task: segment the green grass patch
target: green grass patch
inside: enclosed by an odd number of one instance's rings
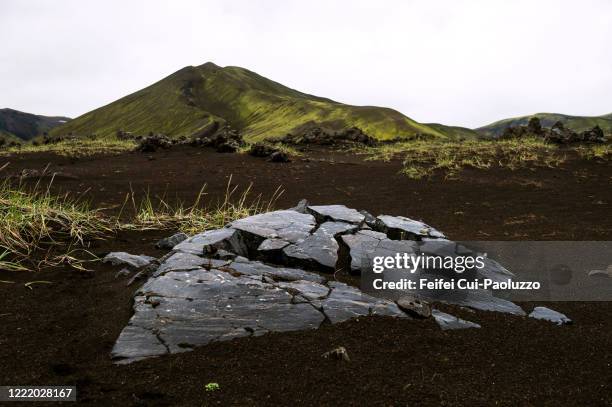
[[[292,146],[278,142],[268,141],[261,141],[256,143],[248,142],[238,150],[239,153],[244,154],[248,154],[251,148],[255,144],[268,146],[271,148],[275,149],[288,155],[292,157],[298,157],[303,156],[303,153]]]
[[[567,159],[566,154],[556,146],[537,139],[513,140],[490,141],[484,140],[453,141],[419,140],[390,144],[374,147],[359,147],[353,150],[360,154],[365,154],[368,160],[377,160],[388,161],[399,158],[403,159],[402,173],[413,179],[418,179],[430,176],[440,170],[448,178],[456,177],[465,168],[487,169],[495,166],[512,169],[542,166],[549,167],[557,167]]]
[[[21,146],[11,147],[4,150],[0,150],[0,156],[4,156],[25,153],[41,153],[46,152],[69,157],[85,157],[93,155],[102,154],[109,155],[122,153],[128,151],[132,151],[138,144],[132,140],[121,140],[112,138],[83,138],[64,140],[60,142],[47,144],[37,144],[32,143],[22,144]]]
[[[603,144],[583,146],[577,148],[577,151],[581,157],[588,160],[597,159],[604,160],[608,160],[612,159],[612,144]]]

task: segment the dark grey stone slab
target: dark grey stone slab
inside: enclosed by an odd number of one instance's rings
[[[330,295],[323,300],[313,300],[312,304],[321,308],[331,323],[339,323],[355,317],[373,315],[381,315],[399,317],[404,318],[408,316],[400,310],[395,303],[386,300],[373,297],[363,293],[356,288],[339,282],[329,282],[328,285],[331,289]]]
[[[535,307],[529,315],[529,317],[536,319],[549,321],[559,325],[571,324],[573,321],[563,314],[553,310],[546,307]]]
[[[282,250],[287,259],[288,264],[300,267],[330,272],[334,272],[338,257],[339,245],[335,236],[358,229],[356,225],[340,222],[325,222],[311,235],[302,240],[288,246]]]
[[[230,251],[239,255],[246,255],[247,250],[238,233],[235,229],[229,228],[220,229],[207,231],[196,235],[182,242],[173,248],[177,251],[198,255],[208,254],[212,255],[218,250],[223,250]]]
[[[324,282],[325,278],[315,273],[308,272],[300,269],[283,267],[275,267],[267,265],[258,261],[254,261],[239,259],[237,259],[227,267],[241,274],[255,276],[268,276],[274,280],[295,281],[302,280],[320,283]]]
[[[158,338],[155,333],[151,330],[131,325],[124,328],[116,342],[111,353],[111,357],[115,359],[121,359],[127,362],[131,362],[150,357],[163,355],[168,353],[168,349]]]
[[[483,311],[488,311],[506,313],[521,316],[525,315],[524,310],[519,306],[511,301],[493,296],[490,291],[482,290],[457,290],[453,291],[445,290],[438,291],[432,290],[430,291],[419,291],[419,296],[425,300],[431,302],[442,302]]]
[[[252,216],[232,222],[231,227],[240,231],[245,235],[249,236],[256,241],[256,245],[253,249],[257,249],[263,240],[273,238],[277,238],[294,243],[301,239],[305,239],[316,226],[315,218],[312,215],[300,213],[292,210],[281,210]]]
[[[124,252],[112,252],[106,255],[102,261],[105,263],[109,263],[113,265],[125,265],[134,268],[139,268],[144,267],[150,264],[155,258],[149,256],[143,255],[134,255]]]
[[[206,268],[221,267],[229,264],[229,260],[224,260],[200,257],[190,253],[184,252],[175,252],[162,263],[154,273],[153,275],[156,276],[172,271],[184,271],[202,268]]]
[[[319,223],[330,221],[341,221],[356,224],[360,224],[365,220],[365,216],[357,210],[349,208],[343,205],[325,205],[323,206],[308,206],[307,210],[312,214],[313,214]]]
[[[165,249],[170,250],[180,243],[187,239],[189,237],[185,233],[179,232],[169,237],[159,240],[156,244],[157,249]]]
[[[356,273],[372,271],[372,259],[376,256],[393,256],[397,253],[405,253],[412,254],[416,253],[417,247],[416,242],[406,241],[399,241],[387,239],[386,235],[382,233],[369,230],[361,230],[356,233],[351,235],[342,235],[340,238],[349,249],[350,263],[348,266],[352,272]]]
[[[296,281],[292,282],[284,282],[274,283],[279,287],[296,296],[297,295],[301,297],[306,301],[321,300],[326,298],[329,294],[331,290],[328,286],[310,281]]]
[[[452,330],[474,328],[482,328],[479,324],[465,320],[459,318],[449,314],[440,311],[436,309],[432,310],[432,315],[439,326],[443,330]]]
[[[126,363],[146,357],[186,351],[213,341],[222,341],[238,337],[273,332],[318,328],[325,318],[324,314],[306,302],[294,302],[295,293],[275,285],[257,281],[242,275],[234,275],[230,270],[204,269],[180,272],[171,271],[150,279],[138,292],[134,304],[134,315],[119,337],[112,353],[112,357]],[[302,281],[296,287],[305,286],[301,289],[306,293],[316,291],[305,289],[308,283],[320,288],[319,284]]]
[[[381,215],[377,217],[376,229],[384,233],[390,238],[396,240],[419,240],[423,238],[445,238],[444,234],[443,234],[425,223],[401,216],[395,216]]]

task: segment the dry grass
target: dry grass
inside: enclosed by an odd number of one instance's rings
[[[159,229],[167,229],[178,230],[188,234],[198,233],[205,230],[221,228],[237,219],[272,210],[274,204],[283,192],[278,188],[269,200],[263,200],[261,196],[251,197],[251,186],[242,192],[238,194],[238,186],[231,186],[232,177],[230,175],[223,201],[212,204],[205,202],[206,191],[206,184],[202,187],[194,202],[190,205],[178,204],[170,205],[164,197],[151,197],[148,192],[138,202],[133,192],[127,195],[119,216],[127,210],[131,212],[129,223],[119,223],[121,228],[137,230]]]
[[[97,211],[90,209],[83,203],[76,202],[66,197],[55,197],[50,195],[49,188],[43,189],[38,185],[31,189],[27,189],[21,185],[13,186],[7,181],[0,183],[0,269],[22,269],[67,263],[80,268],[82,261],[76,257],[81,257],[88,244],[92,240],[101,238],[112,231],[112,224]]]
[[[128,195],[119,215],[107,216],[100,210],[89,208],[86,204],[67,197],[55,197],[50,194],[50,185],[43,189],[40,185],[28,189],[21,185],[13,185],[6,181],[0,184],[0,270],[36,270],[46,267],[64,264],[83,270],[86,262],[99,260],[87,250],[91,242],[100,239],[108,239],[121,230],[178,230],[191,234],[222,227],[236,219],[271,210],[275,200],[283,193],[278,189],[269,201],[264,201],[259,197],[250,198],[250,187],[238,195],[238,186],[231,187],[231,176],[223,201],[210,205],[204,203],[205,191],[204,186],[192,206],[170,205],[162,198],[152,198],[147,193],[138,203],[134,193]]]

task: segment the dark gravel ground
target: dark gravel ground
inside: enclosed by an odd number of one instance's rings
[[[108,357],[112,344],[131,315],[131,296],[136,287],[126,287],[124,279],[115,279],[116,268],[95,264],[89,273],[58,269],[32,273],[2,272],[0,279],[15,283],[0,283],[0,385],[76,384],[80,404],[103,405],[461,405],[587,406],[612,405],[612,303],[556,303],[548,305],[574,319],[574,325],[560,327],[540,321],[486,312],[470,313],[449,307],[452,312],[483,325],[483,329],[447,332],[440,331],[433,321],[401,321],[384,318],[363,318],[313,331],[274,334],[213,344],[188,353],[147,360],[126,366],[114,366]],[[302,197],[316,204],[341,203],[368,211],[420,218],[458,240],[609,240],[612,236],[611,198],[612,165],[608,163],[569,161],[562,169],[465,171],[459,180],[446,180],[439,175],[429,180],[414,181],[397,174],[401,163],[366,162],[341,153],[315,152],[308,159],[280,165],[244,155],[219,154],[202,150],[178,148],[150,155],[134,154],[75,160],[40,154],[0,159],[0,167],[7,161],[11,162],[4,175],[47,166],[57,174],[53,184],[54,190],[83,196],[97,206],[120,205],[130,188],[138,194],[149,188],[152,193],[190,202],[205,182],[210,203],[222,197],[230,173],[233,183],[245,186],[252,182],[254,192],[268,198],[280,184],[286,190],[275,206],[290,207]],[[170,231],[152,231],[144,233],[124,233],[91,249],[98,253],[119,249],[135,253],[162,255],[152,245]],[[321,358],[321,354],[337,346],[346,346],[352,362],[342,363]],[[219,382],[220,390],[208,394],[203,387],[210,382]],[[53,284],[37,284],[30,290],[22,284],[35,280],[47,280]],[[527,311],[535,304],[522,304]]]

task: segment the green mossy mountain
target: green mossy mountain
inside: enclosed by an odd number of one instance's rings
[[[420,134],[436,138],[454,137],[457,132],[454,128],[441,125],[432,126],[419,123],[392,109],[372,106],[352,106],[297,91],[240,67],[220,67],[210,62],[199,66],[186,67],[150,86],[83,115],[54,130],[51,135],[64,135],[87,136],[95,134],[102,137],[114,135],[120,129],[134,134],[163,133],[171,137],[193,136],[203,131],[215,121],[221,124],[227,123],[241,132],[246,140],[256,140],[278,138],[294,131],[317,125],[332,130],[340,130],[357,126],[367,134],[380,140],[413,137]]]
[[[557,122],[561,122],[566,127],[576,132],[580,132],[592,129],[593,127],[598,126],[603,130],[604,134],[612,134],[612,113],[600,116],[574,116],[555,113],[538,113],[533,115],[506,119],[495,122],[486,126],[481,127],[475,130],[485,136],[496,137],[501,136],[506,128],[510,127],[525,126],[528,124],[530,118],[535,117],[539,118],[543,127],[551,127]]]
[[[0,110],[0,137],[10,141],[20,140],[25,141],[30,140],[37,136],[41,135],[48,132],[52,129],[65,123],[70,119],[66,117],[57,117],[37,115],[19,111],[13,109],[5,108]]]

